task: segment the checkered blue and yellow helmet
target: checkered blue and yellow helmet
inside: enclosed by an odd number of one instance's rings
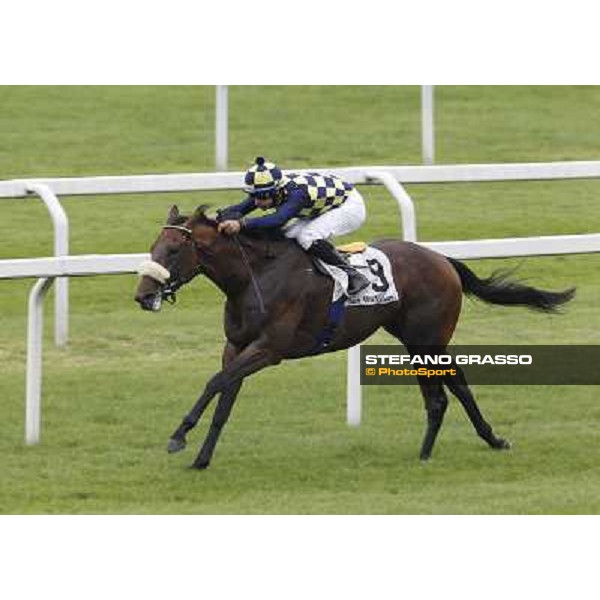
[[[266,161],[264,157],[257,157],[253,166],[245,173],[245,186],[244,190],[250,195],[266,195],[278,189],[283,181],[283,177],[281,169],[273,163]]]

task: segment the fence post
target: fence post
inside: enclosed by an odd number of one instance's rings
[[[434,134],[434,99],[433,90],[434,86],[421,85],[422,113],[422,147],[423,163],[431,166],[434,162],[435,151]]]
[[[387,171],[371,170],[364,173],[368,181],[378,181],[384,184],[396,201],[401,214],[402,239],[415,242],[417,238],[416,227],[416,217],[414,203],[402,185]],[[362,390],[360,382],[360,343],[348,349],[347,355],[347,424],[351,426],[357,426],[361,425],[362,407]]]
[[[69,225],[67,216],[62,205],[50,187],[44,184],[26,182],[26,191],[37,194],[46,205],[52,219],[54,230],[54,256],[69,256]],[[55,288],[55,346],[64,347],[68,341],[69,295],[68,290],[69,284],[68,277],[58,278]]]
[[[217,171],[225,171],[228,167],[228,86],[218,85],[216,88],[216,167]]]
[[[40,278],[31,290],[29,297],[27,345],[26,390],[25,440],[27,445],[37,444],[40,440],[41,420],[41,399],[42,365],[43,321],[43,300],[54,280],[53,278]]]

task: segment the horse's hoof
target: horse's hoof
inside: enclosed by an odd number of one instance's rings
[[[190,469],[199,470],[206,470],[208,467],[210,463],[206,462],[194,462],[191,466],[190,464]]]
[[[172,437],[169,441],[167,448],[169,454],[175,453],[183,450],[186,446],[185,440],[181,440],[173,438]]]
[[[510,450],[512,446],[511,447],[511,443],[507,440],[500,438],[499,438],[497,443],[494,447],[494,449],[501,450]]]

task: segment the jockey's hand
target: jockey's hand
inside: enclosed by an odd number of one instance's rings
[[[234,235],[240,232],[241,226],[240,222],[236,220],[226,220],[218,224],[218,231],[227,235]]]

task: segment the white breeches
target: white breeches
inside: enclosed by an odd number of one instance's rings
[[[358,190],[354,189],[343,204],[339,207],[331,210],[313,219],[299,219],[283,228],[284,233],[286,237],[295,239],[303,249],[307,250],[315,241],[335,236],[345,235],[359,228],[364,222],[366,218],[366,210],[363,198]]]

